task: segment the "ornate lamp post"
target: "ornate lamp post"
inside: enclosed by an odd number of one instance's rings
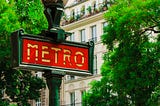
[[[42,0],[44,7],[45,8],[44,13],[47,19],[48,23],[48,30],[42,33],[42,35],[53,38],[56,42],[61,42],[65,40],[67,32],[60,28],[60,21],[64,10],[64,6],[67,2],[69,0]],[[62,78],[65,74],[66,73],[56,74],[51,72],[53,71],[49,70],[45,70],[45,72],[44,76],[46,79],[47,85],[49,89],[49,106],[60,106],[60,96],[59,91],[60,93],[60,87],[62,79]]]

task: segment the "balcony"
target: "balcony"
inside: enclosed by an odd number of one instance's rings
[[[61,26],[63,26],[67,25],[71,23],[73,23],[86,18],[93,16],[99,13],[101,13],[107,10],[111,3],[109,2],[105,3],[101,3],[97,5],[99,6],[89,6],[86,8],[84,7],[81,9],[82,10],[76,13],[73,12],[72,15],[68,16],[65,14],[64,15],[61,22]]]

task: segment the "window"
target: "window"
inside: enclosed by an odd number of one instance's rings
[[[36,102],[36,106],[41,106],[41,99],[39,98]]]
[[[97,55],[94,55],[94,63],[93,70],[93,74],[96,75],[97,73]]]
[[[71,22],[74,21],[75,17],[75,12],[76,11],[72,10],[70,16],[70,20]]]
[[[91,27],[92,39],[91,40],[95,42],[97,42],[97,36],[96,25],[95,25]]]
[[[74,41],[75,40],[74,37],[74,31],[70,37],[70,41]]]
[[[96,8],[96,0],[93,4],[93,9],[95,12]]]
[[[83,30],[80,30],[81,38],[81,42],[86,42],[85,29],[81,29]]]
[[[70,80],[74,80],[75,78],[75,76],[71,75],[70,76]]]
[[[74,80],[75,78],[76,77],[72,75],[68,75],[67,78],[67,80]]]
[[[104,22],[103,25],[103,34],[105,31],[105,27],[108,25],[107,22]]]
[[[78,0],[74,0],[75,5],[77,2],[78,4]]]
[[[83,103],[83,97],[86,91],[84,90],[82,91],[81,92],[81,103]]]
[[[73,16],[75,16],[75,11],[73,9],[71,12],[71,16],[75,17]]]
[[[75,92],[71,92],[73,93],[70,93],[70,100],[71,106],[75,106]]]
[[[42,72],[36,72],[35,75],[36,73],[36,77],[40,77],[41,79],[42,75]]]
[[[82,17],[85,13],[85,6],[82,6],[81,11],[81,12]]]

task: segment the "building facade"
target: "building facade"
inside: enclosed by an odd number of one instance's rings
[[[94,41],[95,45],[94,50],[94,69],[93,76],[84,77],[68,75],[65,76],[63,82],[61,89],[61,105],[64,106],[82,106],[82,97],[85,92],[85,91],[89,90],[90,86],[89,84],[94,80],[100,80],[101,76],[100,73],[100,69],[103,62],[103,55],[106,51],[106,47],[101,43],[101,36],[103,33],[103,29],[107,24],[103,17],[104,16],[104,12],[106,12],[108,5],[109,7],[109,3],[105,0],[69,0],[65,8],[65,13],[61,23],[62,27],[65,31],[70,32],[73,34],[66,39],[77,42],[81,42],[83,43],[85,42]]]

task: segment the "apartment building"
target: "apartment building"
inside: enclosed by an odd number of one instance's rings
[[[66,31],[72,33],[72,35],[67,38],[67,40],[76,42],[80,42],[85,43],[85,42],[94,41],[95,46],[94,49],[94,71],[92,76],[83,77],[81,76],[66,75],[63,79],[60,92],[60,102],[61,106],[82,106],[82,97],[85,92],[90,89],[90,83],[94,80],[100,80],[101,76],[100,73],[100,69],[103,62],[103,58],[102,60],[103,55],[106,51],[106,47],[101,43],[101,36],[103,33],[103,29],[107,24],[103,17],[105,12],[107,11],[107,9],[110,5],[110,0],[106,1],[107,0],[68,0],[68,1],[65,7],[64,14],[64,15],[61,22],[61,27]],[[48,89],[43,89],[41,92],[41,98],[37,101],[30,101],[31,105],[34,106],[49,106],[49,93]],[[41,77],[43,73],[37,73],[36,75]]]
[[[106,47],[101,43],[101,36],[103,33],[103,27],[107,25],[107,24],[103,17],[106,10],[110,3],[105,0],[68,0],[68,2],[65,8],[65,13],[61,23],[63,29],[68,32],[72,32],[72,35],[66,39],[77,42],[81,42],[83,43],[85,42],[94,41],[95,45],[94,50],[94,69],[93,76],[84,77],[68,75],[65,76],[63,82],[61,89],[61,105],[64,106],[82,106],[82,97],[85,92],[85,91],[89,90],[90,86],[89,83],[94,80],[98,80],[101,78],[100,71],[101,66],[103,62],[103,58],[102,60],[103,55],[106,51]]]

